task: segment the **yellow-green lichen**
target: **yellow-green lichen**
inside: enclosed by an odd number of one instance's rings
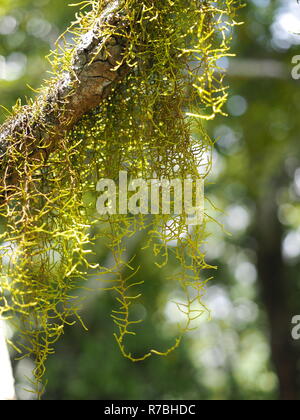
[[[205,221],[192,229],[186,224],[186,215],[108,215],[101,217],[96,213],[96,183],[101,178],[118,179],[119,171],[127,171],[128,178],[184,179],[205,177],[211,166],[210,159],[203,161],[211,154],[212,143],[205,131],[204,123],[221,113],[228,96],[221,73],[217,71],[219,59],[230,54],[229,49],[236,11],[241,4],[235,0],[124,0],[119,7],[129,23],[125,28],[106,27],[107,37],[122,36],[128,40],[121,65],[125,62],[131,69],[126,78],[116,85],[108,98],[86,116],[66,135],[58,139],[54,150],[46,160],[30,159],[31,143],[22,144],[22,136],[9,146],[9,159],[17,162],[19,185],[1,208],[1,215],[6,219],[7,229],[1,236],[1,263],[0,314],[14,323],[17,334],[13,344],[22,357],[32,356],[36,365],[34,374],[38,384],[44,377],[46,357],[54,352],[53,346],[63,333],[65,326],[79,320],[80,299],[72,292],[77,289],[79,280],[91,273],[102,281],[111,275],[107,288],[115,293],[117,305],[111,313],[117,329],[115,337],[123,355],[134,361],[143,360],[153,354],[167,354],[178,346],[183,333],[191,328],[195,319],[206,310],[201,301],[205,284],[202,272],[207,266],[201,245],[206,238]],[[174,254],[179,266],[176,278],[186,295],[186,301],[177,302],[177,308],[186,315],[186,322],[180,329],[178,337],[170,350],[150,350],[144,355],[133,356],[126,348],[126,336],[134,334],[134,326],[140,320],[131,318],[130,307],[142,291],[142,283],[136,282],[134,274],[137,268],[126,259],[124,239],[143,229],[147,229],[148,237],[145,247],[153,251],[153,260],[160,268],[168,263],[169,255]],[[65,71],[69,71],[73,53],[82,35],[92,27],[108,2],[92,0],[81,3],[82,9],[89,8],[89,12],[81,11],[69,32],[73,35],[73,45],[64,45],[61,38],[58,49],[51,56],[54,75],[47,87],[55,84]],[[111,267],[92,266],[89,258],[93,241],[103,238],[114,259]],[[177,240],[177,247],[169,247],[170,240]]]

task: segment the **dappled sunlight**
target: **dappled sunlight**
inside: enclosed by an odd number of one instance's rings
[[[275,47],[282,49],[287,49],[294,45],[299,45],[300,43],[299,35],[300,31],[300,8],[296,1],[292,0],[281,0],[281,5],[276,13],[274,22],[271,27],[273,38],[272,42]]]

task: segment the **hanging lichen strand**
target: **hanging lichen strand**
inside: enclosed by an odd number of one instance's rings
[[[12,168],[3,175],[1,214],[6,222],[6,230],[1,236],[1,276],[0,315],[9,319],[15,327],[16,335],[13,345],[20,357],[32,356],[36,367],[34,373],[37,383],[41,383],[44,374],[46,357],[54,352],[54,344],[64,332],[64,327],[82,319],[78,313],[82,302],[72,293],[89,274],[97,275],[100,281],[109,281],[107,288],[116,295],[116,306],[111,313],[116,326],[115,338],[123,354],[131,360],[142,360],[154,354],[167,354],[178,346],[183,333],[191,328],[194,320],[200,316],[205,309],[201,302],[205,280],[201,271],[207,267],[201,245],[205,238],[205,221],[192,227],[187,224],[185,213],[171,215],[161,214],[110,214],[99,216],[96,211],[96,187],[98,179],[107,178],[118,182],[120,171],[126,171],[128,180],[137,178],[150,179],[180,180],[205,178],[210,168],[210,156],[212,144],[203,127],[203,121],[212,119],[220,113],[227,98],[226,88],[222,84],[222,72],[218,72],[217,60],[228,55],[235,15],[240,2],[233,0],[208,1],[192,0],[127,0],[116,2],[94,0],[81,3],[82,8],[92,8],[89,12],[81,12],[69,32],[74,38],[71,46],[61,39],[57,50],[52,56],[54,76],[41,91],[38,100],[24,108],[16,107],[12,119],[16,118],[20,112],[34,120],[36,124],[26,125],[27,117],[21,118],[17,135],[8,135],[2,163]],[[177,303],[178,309],[186,315],[186,324],[181,326],[175,345],[168,350],[149,350],[148,354],[133,356],[127,348],[125,337],[134,334],[134,325],[140,321],[131,317],[130,307],[142,291],[142,282],[135,280],[136,266],[126,255],[126,239],[143,229],[147,230],[147,252],[153,251],[153,261],[159,267],[166,265],[171,254],[175,255],[179,266],[175,276],[167,281],[178,281],[187,298]],[[108,23],[100,28],[105,41],[90,59],[90,77],[98,78],[92,72],[94,63],[108,60],[115,45],[123,41],[122,57],[113,64],[116,75],[123,68],[123,77],[117,80],[104,100],[71,127],[72,112],[65,123],[63,133],[57,134],[47,119],[41,117],[41,109],[48,115],[66,107],[68,95],[63,100],[49,101],[49,92],[68,72],[72,74],[76,47],[92,27],[97,38],[97,22],[108,7],[118,7],[117,24]],[[109,267],[92,266],[90,256],[95,241],[101,239],[110,250],[115,262]],[[170,241],[176,240],[178,246],[170,246]],[[74,88],[78,80],[70,78]],[[69,97],[73,93],[69,82]]]

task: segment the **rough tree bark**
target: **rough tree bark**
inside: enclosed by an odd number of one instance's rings
[[[119,36],[111,37],[105,36],[105,27],[113,25],[117,29],[126,30],[126,18],[120,7],[122,0],[115,0],[108,3],[103,13],[95,22],[94,26],[83,36],[77,46],[72,59],[70,71],[64,73],[54,86],[49,87],[47,92],[37,97],[33,106],[24,106],[17,116],[10,119],[0,127],[0,180],[2,187],[5,179],[5,196],[9,195],[10,189],[18,183],[17,174],[8,158],[10,145],[14,142],[14,146],[20,142],[18,146],[21,152],[23,143],[30,143],[30,155],[32,159],[45,159],[55,148],[57,140],[69,130],[87,113],[97,106],[110,95],[112,88],[128,74],[129,68],[124,64],[118,67],[118,63],[122,62],[122,57],[126,42],[126,37]]]

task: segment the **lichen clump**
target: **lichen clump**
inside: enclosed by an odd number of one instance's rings
[[[123,37],[126,41],[122,62],[116,63],[116,70],[125,63],[128,68],[128,75],[114,87],[109,97],[56,142],[55,148],[47,159],[31,159],[31,142],[22,142],[22,135],[17,139],[10,139],[9,159],[17,162],[18,186],[12,191],[0,210],[7,227],[1,238],[0,314],[15,326],[16,334],[13,345],[20,357],[32,357],[35,362],[35,376],[37,384],[43,380],[46,358],[54,352],[54,344],[64,332],[64,327],[81,320],[79,313],[81,302],[74,292],[89,273],[108,283],[106,288],[115,293],[117,305],[111,313],[116,326],[115,338],[124,356],[134,361],[143,360],[153,354],[167,354],[179,344],[183,333],[191,328],[194,320],[206,310],[201,301],[205,282],[202,272],[207,266],[201,245],[205,239],[206,215],[202,224],[191,227],[186,222],[186,214],[127,214],[108,214],[100,216],[96,211],[97,181],[102,178],[118,181],[119,171],[126,171],[129,178],[180,180],[205,178],[210,170],[212,142],[205,131],[204,124],[222,112],[227,96],[222,73],[218,69],[218,59],[230,55],[229,47],[237,9],[241,5],[235,0],[124,0],[120,5],[120,11],[127,23],[120,27],[106,27],[105,32],[110,38]],[[147,354],[134,356],[126,349],[126,336],[134,334],[134,325],[140,321],[131,317],[130,308],[142,291],[142,282],[134,280],[137,268],[126,256],[126,239],[141,230],[147,230],[147,243],[143,245],[153,254],[153,261],[160,267],[166,265],[171,254],[175,255],[178,263],[176,278],[186,296],[185,301],[176,302],[178,309],[186,315],[186,324],[182,325],[174,345],[168,350],[150,350]],[[99,17],[109,2],[91,0],[81,4],[82,9],[69,33],[73,35],[73,43],[62,48],[62,42],[52,56],[54,76],[48,84],[60,79],[71,64],[76,45]],[[110,250],[114,262],[109,268],[91,264],[93,243],[101,239]],[[176,241],[177,247],[170,246],[170,241]],[[24,126],[24,137],[29,138]],[[133,273],[128,277],[128,269]]]

